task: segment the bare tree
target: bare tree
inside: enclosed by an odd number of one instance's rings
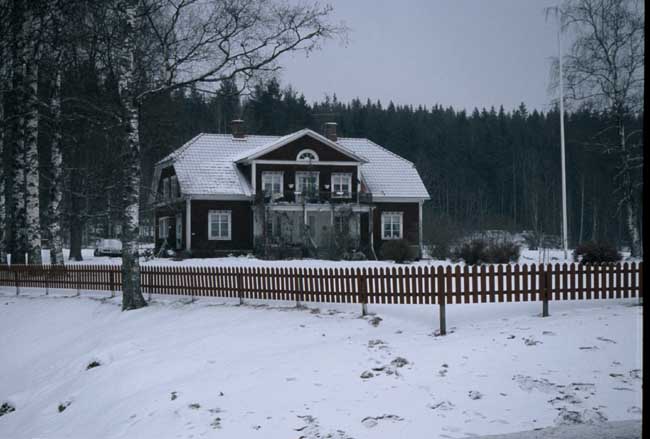
[[[256,75],[278,69],[277,61],[283,54],[299,50],[310,51],[318,47],[320,41],[343,33],[345,29],[328,22],[332,8],[306,4],[292,5],[277,1],[253,0],[212,0],[208,1],[188,0],[129,0],[116,3],[108,15],[116,21],[120,40],[106,48],[105,61],[118,83],[123,131],[125,138],[123,180],[123,221],[122,234],[123,310],[134,309],[147,305],[141,293],[137,243],[139,222],[141,172],[140,165],[139,111],[144,100],[155,95],[198,84],[217,86],[223,81],[234,80],[245,86]],[[115,39],[116,32],[105,32]]]
[[[619,209],[625,213],[627,230],[630,238],[632,255],[642,256],[640,207],[642,186],[640,175],[643,164],[641,131],[629,130],[630,120],[643,113],[644,67],[644,10],[641,0],[567,0],[559,10],[563,28],[568,30],[574,40],[564,58],[564,76],[569,99],[578,104],[588,106],[607,115],[612,124],[594,136],[594,144],[601,147],[602,151],[614,155],[620,164],[616,183],[619,196]]]

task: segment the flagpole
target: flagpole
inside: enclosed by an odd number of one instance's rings
[[[563,225],[562,229],[563,233],[563,247],[565,261],[568,256],[568,242],[567,219],[566,172],[565,143],[564,120],[563,78],[562,41],[562,13],[560,8],[558,7],[559,26],[558,35],[559,61],[559,76],[560,98],[560,122],[561,144],[561,156],[562,178],[562,207]]]

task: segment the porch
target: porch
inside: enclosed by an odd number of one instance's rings
[[[257,250],[267,257],[314,257],[328,259],[338,259],[355,254],[362,253],[371,258],[372,225],[370,206],[350,203],[306,203],[298,205],[291,203],[276,203],[258,206],[258,213],[255,217],[254,226],[254,237]]]

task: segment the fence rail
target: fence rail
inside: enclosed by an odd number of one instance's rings
[[[586,265],[581,264],[507,265],[436,267],[432,266],[368,268],[282,268],[260,267],[175,267],[141,266],[141,284],[143,293],[174,295],[313,302],[379,304],[444,304],[606,299],[643,297],[642,276],[643,262],[618,264]],[[114,293],[121,289],[122,278],[120,266],[92,265],[43,266],[0,265],[0,286],[21,288],[70,289],[89,291],[110,291]]]

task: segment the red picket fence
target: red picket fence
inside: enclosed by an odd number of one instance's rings
[[[643,297],[642,277],[643,263],[633,263],[591,265],[575,264],[460,266],[446,267],[416,266],[396,266],[381,268],[284,268],[258,267],[169,267],[141,266],[141,285],[144,293],[206,297],[221,297],[309,302],[380,304],[445,304],[563,300],[606,299]],[[42,266],[0,265],[0,286],[21,288],[70,289],[88,291],[120,291],[122,279],[120,266],[92,265]]]

